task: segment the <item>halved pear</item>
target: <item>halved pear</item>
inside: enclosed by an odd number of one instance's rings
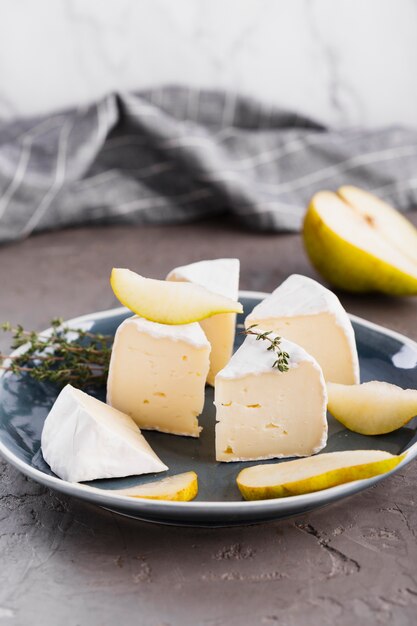
[[[127,269],[119,268],[114,268],[111,274],[110,283],[115,294],[121,303],[138,315],[151,321],[171,325],[185,324],[198,321],[220,313],[239,313],[243,311],[241,304],[223,296],[211,292],[200,286],[190,283],[165,281],[145,278]]]
[[[405,256],[417,263],[417,230],[411,222],[402,214],[394,208],[373,194],[353,186],[341,186],[337,192],[338,196],[355,210],[361,212],[366,212],[367,217],[367,221],[373,222],[376,228],[386,241],[402,252]]]
[[[303,233],[305,246],[312,262],[320,273],[334,286],[353,292],[379,291],[391,295],[417,295],[417,230],[406,218],[393,208],[372,195],[354,187],[345,186],[339,189],[338,194],[328,191],[322,191],[315,194],[311,200],[304,220]]]
[[[347,428],[355,432],[366,435],[378,435],[388,433],[402,427],[417,415],[417,390],[411,389],[403,389],[393,384],[377,381],[373,381],[362,384],[350,385],[328,383],[328,411]]]
[[[393,470],[401,461],[404,456],[394,456],[384,451],[374,450],[355,450],[326,453],[315,456],[274,464],[253,466],[242,470],[237,477],[237,485],[243,497],[247,500],[258,500],[284,497],[304,494],[321,490],[352,481],[369,478]]]
[[[124,489],[112,490],[112,494],[127,496],[137,498],[177,501],[189,501],[194,499],[198,493],[198,475],[193,471],[189,471],[184,473],[166,477],[166,478],[153,482]]]

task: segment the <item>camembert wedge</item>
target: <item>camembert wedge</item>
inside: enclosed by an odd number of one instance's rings
[[[168,325],[155,323],[135,316],[124,321],[117,330],[113,346],[109,371],[107,400],[110,405],[130,415],[139,427],[179,435],[198,437],[201,430],[197,419],[204,406],[204,391],[209,365],[210,344],[198,323],[179,325]]]
[[[45,421],[41,439],[43,457],[57,476],[71,482],[75,482],[167,471],[167,467],[155,454],[140,432],[137,426],[130,417],[68,384],[60,393]]]
[[[336,295],[312,279],[299,275],[292,275],[286,280],[269,296],[255,307],[245,322],[246,327],[256,324],[263,330],[272,330],[283,337],[300,345],[317,360],[323,370],[324,377],[328,381],[345,384],[354,384],[359,382],[359,364],[353,328],[349,318]]]
[[[167,275],[167,280],[192,283],[201,286],[211,292],[235,301],[238,301],[239,277],[240,263],[238,259],[232,258],[221,258],[223,259],[206,260],[175,268]],[[210,368],[207,381],[210,385],[214,385],[214,380],[217,373],[226,366],[232,354],[235,335],[236,313],[223,313],[204,319],[200,323],[211,345]]]
[[[327,401],[326,387],[320,366],[302,347],[283,339],[280,347],[290,355],[288,372],[281,372],[273,365],[276,355],[269,351],[264,343],[249,335],[226,367],[217,375],[215,385],[216,427],[216,460],[221,461],[243,461],[308,455],[315,454],[326,445],[327,435],[326,405]]]

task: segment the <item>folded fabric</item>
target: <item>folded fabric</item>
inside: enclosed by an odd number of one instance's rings
[[[0,125],[0,242],[23,238],[35,231],[72,225],[108,223],[178,223],[229,213],[252,229],[278,232],[299,230],[309,197],[320,188],[334,189],[343,184],[354,184],[374,192],[404,211],[417,209],[417,128],[355,129],[332,130],[295,113],[271,108],[247,98],[220,92],[167,87],[135,94],[109,95],[98,103],[40,118],[20,120]]]

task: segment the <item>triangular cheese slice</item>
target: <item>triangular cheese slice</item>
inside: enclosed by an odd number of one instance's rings
[[[221,461],[243,461],[298,456],[306,456],[316,453],[327,444],[327,425],[326,414],[327,396],[325,383],[320,366],[303,348],[286,340],[281,340],[281,349],[289,354],[289,371],[281,372],[273,365],[277,355],[267,349],[270,344],[249,335],[227,365],[216,377],[215,392],[216,418],[216,460]],[[270,338],[276,337],[271,333]]]
[[[204,287],[210,291],[237,301],[238,297],[240,263],[238,259],[230,258],[206,260],[175,268],[167,275],[167,280],[193,283]],[[206,335],[211,345],[210,368],[207,381],[210,385],[214,385],[215,376],[228,362],[232,354],[235,334],[236,314],[230,313],[216,315],[201,321],[200,324]]]
[[[127,319],[118,327],[113,344],[109,370],[107,390],[107,400],[110,405],[129,415],[141,429],[149,429],[179,435],[198,437],[201,430],[197,419],[203,409],[205,397],[205,383],[209,367],[210,344],[198,323],[175,325],[161,324],[134,316]]]
[[[359,383],[359,363],[353,327],[348,316],[336,295],[317,282],[304,276],[295,274],[289,277],[269,296],[254,308],[252,312],[246,319],[245,324],[246,328],[254,324],[265,330],[271,330],[284,337],[299,344],[316,359],[322,368],[326,380],[344,384]]]
[[[60,393],[45,421],[41,439],[42,453],[45,460],[57,476],[71,482],[75,482],[167,471],[167,467],[157,456],[143,437],[139,429],[130,417],[68,384]]]

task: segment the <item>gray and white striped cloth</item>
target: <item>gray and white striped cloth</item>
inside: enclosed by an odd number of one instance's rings
[[[323,188],[334,189],[343,184],[354,184],[374,192],[405,212],[417,208],[417,129],[399,127],[377,130],[352,129],[330,130],[311,120],[290,112],[269,108],[249,99],[219,92],[167,87],[136,94],[110,95],[96,104],[40,118],[0,124],[0,243],[22,238],[35,231],[72,225],[122,222],[129,223],[179,223],[229,213],[252,229],[276,231],[299,231],[307,202],[314,192]]]

